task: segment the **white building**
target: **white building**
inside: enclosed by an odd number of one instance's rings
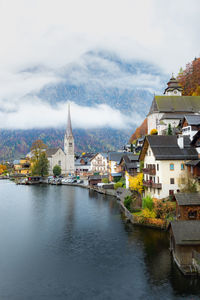
[[[94,172],[99,172],[103,174],[107,173],[108,171],[108,160],[107,162],[108,154],[106,153],[98,153],[96,154],[92,157],[90,161],[91,163],[91,171]]]
[[[140,160],[144,162],[144,167],[143,171],[144,175],[145,196],[150,195],[153,197],[160,199],[165,198],[178,192],[180,188],[180,183],[181,177],[185,177],[185,163],[191,160],[198,160],[198,154],[196,149],[190,146],[190,139],[187,137],[182,137],[178,139],[176,136],[165,136],[153,135],[146,137],[140,156]]]
[[[194,114],[200,112],[200,96],[182,96],[182,89],[177,81],[173,76],[168,83],[168,87],[164,90],[164,95],[160,96],[154,96],[150,110],[147,117],[148,131],[149,135],[152,129],[157,129],[160,136],[167,130],[167,129],[170,122],[172,129],[177,127],[181,119],[183,119],[184,115],[189,114]]]

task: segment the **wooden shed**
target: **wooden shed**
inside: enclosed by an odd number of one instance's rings
[[[200,193],[177,193],[179,194],[175,194],[176,204],[176,216],[177,220],[200,220]]]
[[[170,229],[170,249],[172,253],[174,260],[181,271],[186,275],[192,275],[197,273],[197,270],[193,263],[193,251],[200,252],[200,221],[197,220],[193,221],[175,221],[171,222]]]

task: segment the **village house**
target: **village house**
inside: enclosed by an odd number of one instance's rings
[[[92,171],[91,162],[89,157],[84,157],[86,156],[78,158],[75,161],[75,168],[76,174],[83,175],[86,173],[90,173]]]
[[[91,166],[91,170],[94,174],[96,172],[99,173],[104,174],[108,172],[108,161],[107,163],[108,154],[106,153],[98,153],[94,155],[90,160]]]
[[[121,168],[119,165],[119,164],[121,160],[122,156],[126,154],[126,152],[109,152],[108,155],[108,168],[109,180],[112,181],[116,181],[122,177]]]
[[[148,129],[148,133],[149,135],[152,129],[157,129],[159,135],[165,134],[169,124],[171,124],[172,129],[177,127],[181,119],[183,119],[184,115],[192,114],[198,114],[200,111],[200,96],[182,96],[182,89],[178,81],[173,76],[168,83],[168,87],[164,90],[164,95],[160,96],[154,96],[154,98],[147,117]]]
[[[106,175],[92,175],[88,177],[88,185],[91,186],[95,186],[99,183],[102,183],[102,179],[107,178],[109,177]]]
[[[14,163],[14,170],[15,174],[26,175],[30,174],[31,170],[30,171],[31,164],[30,159],[27,157],[23,158],[19,159],[21,160],[16,160],[12,163]]]
[[[146,136],[144,144],[142,150],[140,154],[140,161],[144,161],[144,167],[143,171],[144,175],[144,179],[143,183],[145,188],[144,195],[150,195],[153,197],[160,199],[172,196],[180,190],[179,183],[182,177],[186,176],[186,169],[185,165],[187,161],[192,160],[198,160],[198,154],[196,149],[190,146],[190,140],[187,136],[178,138],[178,140],[176,136],[165,136],[154,135],[150,136]]]
[[[175,221],[171,222],[170,227],[170,249],[172,253],[175,262],[181,271],[186,275],[196,274],[200,269],[200,265],[199,261],[200,257],[200,221],[196,220],[191,221],[187,221],[181,220],[183,221]]]
[[[183,119],[180,122],[180,126],[182,129],[182,135],[186,135],[190,137],[190,140],[192,140],[194,136],[200,129],[200,116],[199,114],[193,115],[185,115]]]
[[[122,177],[124,177],[126,181],[126,187],[128,190],[129,186],[129,181],[130,177],[133,177],[137,175],[139,171],[140,168],[139,157],[138,155],[134,155],[133,153],[131,153],[123,155],[121,159],[119,164],[120,168],[120,170]]]
[[[176,219],[179,220],[199,220],[200,222],[200,194],[198,193],[177,193],[179,194],[175,194],[176,204]]]

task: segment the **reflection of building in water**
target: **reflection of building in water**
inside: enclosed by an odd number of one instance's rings
[[[169,240],[167,232],[162,232],[155,229],[146,228],[138,227],[133,230],[133,226],[131,225],[133,232],[129,234],[129,241],[135,243],[139,241],[143,244],[143,249],[144,253],[143,253],[146,266],[151,280],[157,282],[158,285],[163,284],[163,280],[165,280],[169,275],[171,271],[171,257],[169,251]]]

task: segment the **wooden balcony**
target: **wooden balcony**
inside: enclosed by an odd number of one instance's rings
[[[161,189],[162,189],[162,184],[160,183],[152,183],[152,188]]]
[[[154,168],[144,168],[143,171],[144,174],[152,175],[156,175],[156,169]]]
[[[162,189],[162,184],[160,183],[155,183],[149,180],[150,181],[143,181],[143,185],[147,187],[159,189]]]

